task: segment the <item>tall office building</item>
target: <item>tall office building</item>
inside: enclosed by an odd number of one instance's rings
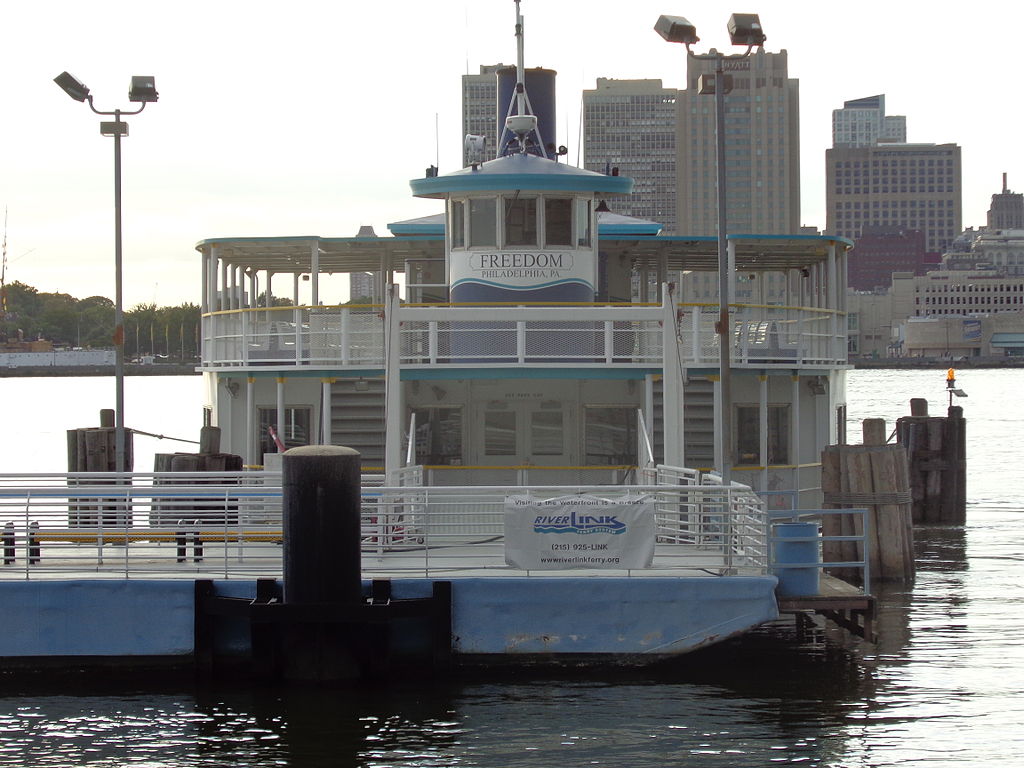
[[[960,233],[962,228],[961,184],[961,150],[956,144],[908,144],[881,143],[870,146],[854,147],[834,147],[826,151],[826,173],[827,233],[857,240],[867,225],[879,225],[921,230],[925,237],[925,247],[928,252],[942,253]],[[851,268],[855,268],[856,252],[851,255]]]
[[[497,72],[506,66],[500,63],[495,65],[481,65],[479,74],[467,74],[462,76],[462,140],[469,134],[485,137],[487,152],[485,160],[493,159],[497,148]],[[463,167],[468,166],[471,160],[464,144],[462,150]]]
[[[748,57],[726,57],[725,72],[732,77],[732,91],[725,96],[727,230],[732,233],[792,234],[799,230],[800,202],[799,125],[799,80],[788,77],[787,51],[776,53],[758,51]],[[715,120],[715,96],[699,94],[698,81],[701,74],[714,74],[714,60],[691,56],[687,58],[687,89],[679,92],[676,141],[677,151],[677,230],[682,234],[711,235],[717,234],[717,174]]]
[[[676,138],[675,131],[677,90],[663,87],[662,81],[657,79],[625,80],[597,78],[595,90],[583,90],[583,164],[586,169],[598,172],[618,168],[620,174],[634,179],[633,193],[611,202],[614,212],[661,223],[664,233],[676,233]]]
[[[1007,185],[1007,174],[1003,173],[1002,193],[993,194],[990,207],[987,216],[987,229],[992,230],[1015,229],[1024,229],[1024,194],[1011,192]]]
[[[906,116],[886,116],[885,111],[885,95],[876,95],[844,102],[844,108],[834,110],[832,114],[832,147],[848,147],[871,146],[880,142],[906,143]]]
[[[962,231],[961,184],[961,150],[956,144],[906,143],[906,117],[886,116],[884,94],[845,102],[844,107],[833,111],[833,148],[826,150],[826,176],[827,232],[856,240],[867,227],[894,227],[904,230],[920,230],[924,235],[924,246],[927,252],[942,254]],[[851,271],[856,269],[856,248],[850,258]],[[894,272],[905,269],[894,264]]]

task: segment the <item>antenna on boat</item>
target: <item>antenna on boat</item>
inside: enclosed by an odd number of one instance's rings
[[[522,154],[531,153],[550,159],[539,130],[537,118],[534,114],[525,85],[523,17],[520,10],[520,0],[514,0],[516,7],[516,17],[515,34],[517,41],[516,85],[507,110],[502,137],[498,151],[498,157],[518,153]]]

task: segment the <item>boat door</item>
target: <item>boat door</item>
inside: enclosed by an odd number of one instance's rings
[[[576,431],[573,415],[563,400],[550,398],[518,399],[488,399],[480,404],[475,423],[477,457],[472,463],[484,466],[514,466],[523,465],[546,466],[567,466],[576,463],[573,437]]]

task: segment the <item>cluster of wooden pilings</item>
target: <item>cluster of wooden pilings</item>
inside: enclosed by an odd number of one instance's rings
[[[102,409],[100,413],[100,427],[67,429],[67,464],[68,472],[117,472],[116,457],[116,440],[115,413],[113,409]],[[133,467],[133,448],[132,433],[130,429],[125,429],[125,469],[130,472]]]
[[[823,515],[823,535],[849,537],[844,540],[823,542],[824,562],[849,562],[861,560],[864,543],[853,538],[864,535],[864,525],[867,529],[866,540],[871,579],[889,581],[913,581],[915,573],[908,465],[906,452],[902,446],[886,443],[886,427],[884,419],[868,419],[863,422],[863,445],[829,445],[822,455],[822,485],[825,508],[866,508],[866,520],[855,515]],[[857,580],[862,575],[851,568],[834,569],[835,575],[848,580]]]
[[[100,427],[67,429],[67,468],[69,473],[112,473],[118,470],[117,463],[115,413],[114,409],[101,409],[100,414]],[[130,518],[129,512],[118,500],[96,499],[89,497],[75,498],[69,498],[68,517],[68,526],[124,526]],[[131,430],[124,429],[124,466],[126,471],[131,471],[133,466],[133,443]],[[69,485],[82,485],[111,484],[110,480],[90,480],[83,477],[68,481]]]
[[[242,459],[240,455],[220,453],[221,430],[217,427],[203,426],[200,433],[199,453],[156,454],[154,458],[154,472],[241,472],[243,468]]]
[[[913,525],[963,525],[966,521],[966,426],[962,408],[950,405],[947,417],[929,417],[927,401],[914,398],[911,402],[911,416],[898,419],[896,428],[897,444],[887,444],[885,420],[869,418],[863,422],[863,445],[830,445],[822,455],[822,487],[825,508],[865,508],[867,512],[867,548],[872,580],[909,582],[914,579]],[[845,537],[839,541],[824,541],[823,548],[824,562],[848,562],[862,560],[863,544],[853,539],[864,534],[856,515],[827,516],[823,516],[822,535]],[[849,568],[836,568],[831,571],[841,578],[856,580],[859,574]]]
[[[221,430],[217,427],[203,426],[200,433],[199,453],[156,454],[154,458],[154,472],[181,473],[187,476],[182,480],[160,476],[153,481],[158,485],[168,485],[181,484],[191,486],[216,485],[234,485],[238,480],[231,480],[218,476],[208,481],[197,478],[196,474],[207,473],[242,472],[243,461],[240,455],[220,453]],[[211,499],[198,497],[190,499],[184,497],[176,499],[173,504],[151,504],[150,525],[166,525],[181,522],[199,523],[238,524],[238,502],[226,494],[225,498]]]

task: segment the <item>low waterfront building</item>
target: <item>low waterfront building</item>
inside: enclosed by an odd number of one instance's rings
[[[969,271],[934,271],[920,277],[907,272],[894,273],[892,277],[893,317],[917,317],[959,315],[975,315],[1024,310],[1024,275],[1013,276],[990,270],[973,270]]]
[[[1024,355],[1024,312],[1016,311],[983,316],[971,316],[955,315],[910,318],[905,325],[905,354],[910,357],[942,358],[952,361],[977,357],[1015,357]]]

